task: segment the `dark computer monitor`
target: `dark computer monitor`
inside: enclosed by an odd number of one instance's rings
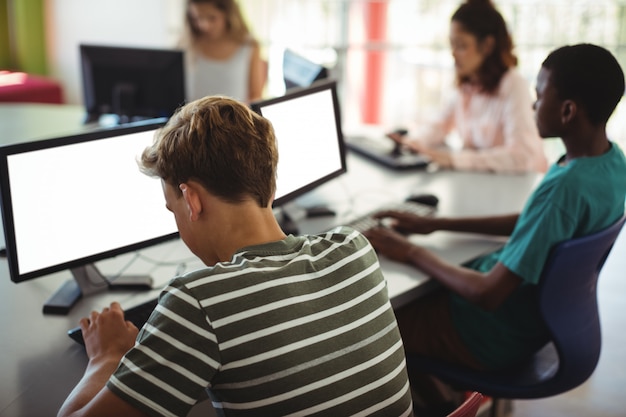
[[[327,68],[308,59],[300,55],[289,49],[285,49],[283,56],[283,77],[286,90],[297,87],[307,87],[320,80],[328,78],[329,74]]]
[[[83,99],[87,114],[86,122],[96,122],[102,115],[115,114],[121,123],[151,118],[169,117],[185,100],[184,53],[180,50],[135,48],[111,46],[87,45],[82,44],[80,48],[80,55],[83,89]]]
[[[278,145],[279,159],[277,177],[277,189],[274,203],[275,207],[282,205],[347,171],[346,165],[345,148],[341,126],[341,122],[336,81],[330,80],[310,87],[291,91],[282,96],[252,103],[251,108],[272,122],[274,128]]]
[[[72,271],[74,279],[67,282],[44,306],[44,313],[66,314],[79,297],[110,288],[108,280],[99,274],[93,263],[100,260],[142,248],[177,237],[177,229],[174,218],[164,207],[164,200],[160,181],[142,174],[138,169],[137,158],[144,149],[152,143],[155,131],[166,122],[166,118],[124,125],[115,128],[0,147],[0,183],[1,203],[6,245],[6,252],[11,280],[20,282],[68,269]],[[145,277],[130,277],[124,276],[112,281],[113,285],[127,284],[149,286],[150,280]]]

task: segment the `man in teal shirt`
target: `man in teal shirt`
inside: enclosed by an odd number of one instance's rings
[[[410,263],[439,281],[445,289],[395,311],[407,352],[428,355],[479,369],[504,369],[526,358],[543,345],[549,337],[538,309],[535,289],[550,249],[559,242],[599,231],[616,222],[623,214],[626,195],[626,160],[621,150],[607,138],[606,123],[624,93],[624,74],[615,58],[605,49],[588,43],[558,48],[546,58],[537,77],[535,110],[537,126],[542,137],[560,137],[565,145],[566,154],[550,168],[520,214],[479,218],[420,218],[396,212],[381,212],[379,216],[393,219],[394,230],[377,228],[366,235],[379,253],[399,261]],[[506,245],[500,250],[480,258],[464,266],[451,265],[428,250],[410,243],[403,235],[409,233],[429,233],[436,230],[462,231],[511,236]]]

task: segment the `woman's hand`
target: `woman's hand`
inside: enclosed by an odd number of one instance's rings
[[[436,149],[428,148],[415,142],[409,143],[405,145],[415,152],[429,157],[432,162],[436,164],[441,168],[453,168],[453,163],[450,150],[441,149]]]
[[[400,145],[404,145],[404,141],[407,135],[397,131],[394,131],[389,133],[386,136],[391,139],[395,142]]]
[[[424,155],[431,159],[432,162],[436,164],[441,168],[453,168],[453,163],[450,151],[445,149],[435,149],[429,147],[417,140],[411,140],[405,135],[395,132],[387,133],[387,137],[393,140],[397,145],[414,153]]]

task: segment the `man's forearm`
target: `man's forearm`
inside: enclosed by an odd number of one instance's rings
[[[59,411],[58,417],[81,415],[78,411],[83,409],[102,389],[119,364],[119,360],[109,359],[97,362],[90,361],[83,376],[66,400]]]
[[[439,230],[486,234],[492,235],[509,236],[512,232],[519,216],[517,213],[509,215],[482,217],[450,218],[443,217],[435,219],[438,231]]]
[[[408,254],[408,259],[410,263],[454,292],[471,301],[475,301],[477,285],[481,284],[480,274],[468,269],[447,262],[429,250],[419,246],[413,246]]]

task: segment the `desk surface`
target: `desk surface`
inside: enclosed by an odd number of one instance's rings
[[[41,312],[42,304],[58,286],[70,276],[68,271],[18,284],[10,282],[6,258],[0,261],[0,328],[3,334],[0,338],[0,416],[52,416],[82,375],[87,361],[83,348],[72,341],[64,334],[93,309],[99,309],[115,300],[127,307],[158,295],[158,290],[142,293],[108,292],[80,300],[68,316],[44,316]],[[437,172],[416,171],[396,172],[377,166],[355,155],[348,155],[348,173],[305,195],[286,208],[298,222],[301,233],[316,233],[345,222],[389,202],[399,201],[415,191],[433,193],[440,198],[439,215],[466,215],[499,214],[519,211],[531,190],[539,179],[536,175],[506,176],[445,171]],[[201,268],[202,264],[191,254],[179,239],[143,250],[138,254],[128,254],[97,263],[103,273],[116,273],[129,264],[124,273],[151,274],[155,281],[155,288],[161,288],[177,271]],[[76,107],[51,106],[58,114],[47,130],[44,121],[32,121],[23,114],[33,111],[47,113],[43,107],[18,109],[0,106],[0,138],[7,138],[6,132],[13,132],[11,141],[37,139],[47,134],[54,135],[71,133],[71,128],[84,129],[80,124],[83,111]],[[485,236],[437,232],[431,235],[414,237],[415,241],[434,250],[449,261],[459,263],[501,245],[503,241]],[[387,280],[392,303],[397,307],[429,290],[432,281],[413,268],[381,258],[381,264]],[[337,217],[304,219],[303,208],[324,203],[337,211]],[[4,123],[7,116],[14,119],[13,128]],[[19,124],[31,126],[20,130]],[[30,123],[44,123],[36,127]]]
[[[85,129],[94,128],[81,125],[85,115],[84,109],[80,106],[47,104],[3,103],[0,107],[0,145],[3,145],[48,137],[53,137],[76,133]]]

